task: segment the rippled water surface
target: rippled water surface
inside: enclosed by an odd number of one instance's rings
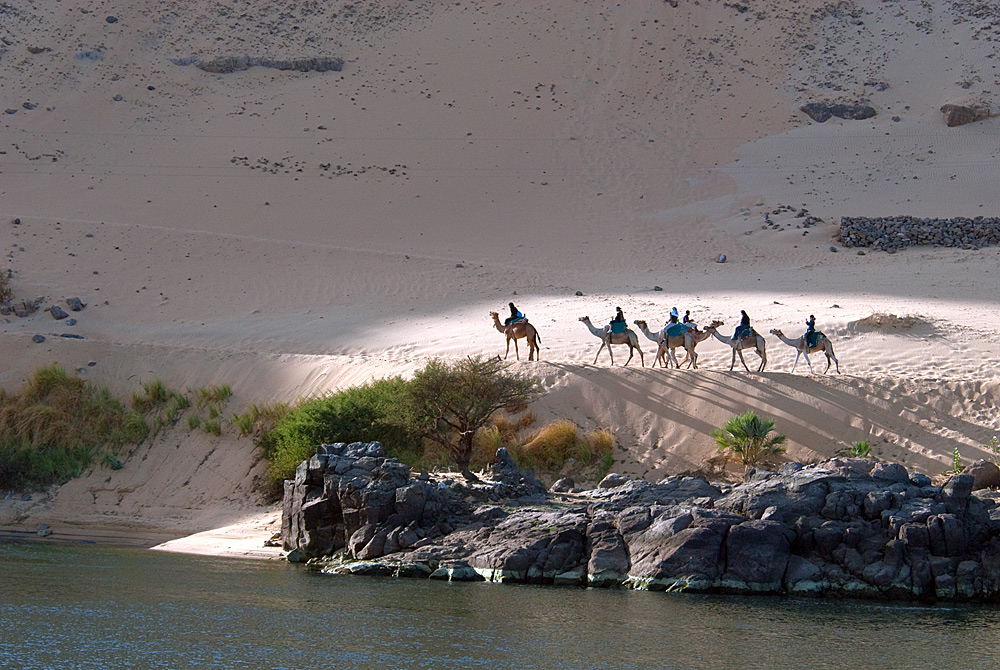
[[[0,668],[130,668],[153,669],[206,668],[439,668],[995,668],[1000,610],[984,607],[928,607],[878,603],[707,596],[326,576],[287,563],[206,558],[131,549],[36,544],[0,543]]]

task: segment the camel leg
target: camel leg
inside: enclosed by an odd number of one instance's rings
[[[797,365],[797,363],[801,354],[801,350],[797,350],[796,356],[794,360],[792,370],[791,368],[791,373],[794,373]]]
[[[730,371],[733,371],[737,354],[737,350],[734,346],[732,355]]]
[[[765,350],[757,349],[757,352],[761,359],[760,365],[757,372],[763,372],[766,366],[767,359]]]
[[[517,339],[516,336],[513,340],[515,347],[516,358],[519,362],[519,352]]]
[[[644,357],[643,352],[641,348],[637,348],[640,354],[640,361],[641,367],[645,368],[644,367]]]
[[[741,362],[747,371],[748,372],[750,372],[749,368],[746,363],[741,349],[737,349],[735,350],[739,355],[739,357]]]
[[[509,355],[509,349],[511,341],[511,340],[510,336],[506,340],[506,350],[504,358],[505,361]]]
[[[807,350],[802,352],[803,355],[809,367],[810,373],[811,375],[814,372],[809,357],[808,352]]]
[[[629,344],[629,351],[630,353],[628,358],[624,365],[626,368],[628,364],[632,359],[634,355],[634,351],[632,346],[633,345]]]
[[[668,354],[671,360],[673,365],[676,369],[680,369],[680,364],[677,359],[675,350],[672,348],[668,348]]]
[[[607,343],[602,341],[602,344],[598,351],[594,361],[594,365],[596,365],[600,354]],[[611,355],[611,363],[613,366],[613,352],[612,354],[611,349],[609,345],[609,352]]]

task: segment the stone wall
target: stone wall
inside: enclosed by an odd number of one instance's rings
[[[1000,217],[953,218],[949,219],[897,216],[872,218],[864,217],[842,217],[838,241],[846,247],[873,248],[877,250],[894,251],[910,246],[919,245],[976,249],[1000,243]]]

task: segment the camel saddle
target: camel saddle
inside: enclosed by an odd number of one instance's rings
[[[669,337],[674,337],[683,336],[690,328],[688,324],[681,323],[677,323],[666,328],[666,335]]]
[[[816,347],[821,338],[825,337],[824,333],[820,331],[814,331],[814,332],[806,334],[806,343],[809,348]]]
[[[622,321],[612,321],[610,324],[611,332],[617,334],[625,332],[627,326],[626,322]]]

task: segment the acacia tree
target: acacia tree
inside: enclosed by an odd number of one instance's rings
[[[776,423],[773,419],[761,419],[752,409],[744,413],[732,416],[722,428],[713,430],[712,434],[721,451],[729,458],[741,462],[747,471],[751,467],[767,460],[770,456],[784,453],[785,449],[781,445],[786,441],[786,436],[778,434],[770,435]]]
[[[467,480],[479,481],[469,468],[473,450],[473,440],[478,429],[486,425],[495,412],[502,409],[514,409],[528,403],[540,390],[538,382],[523,375],[509,372],[509,365],[498,359],[475,356],[448,363],[436,359],[431,361],[421,370],[417,371],[408,387],[406,404],[407,422],[416,428],[421,436],[443,446],[451,456]]]

